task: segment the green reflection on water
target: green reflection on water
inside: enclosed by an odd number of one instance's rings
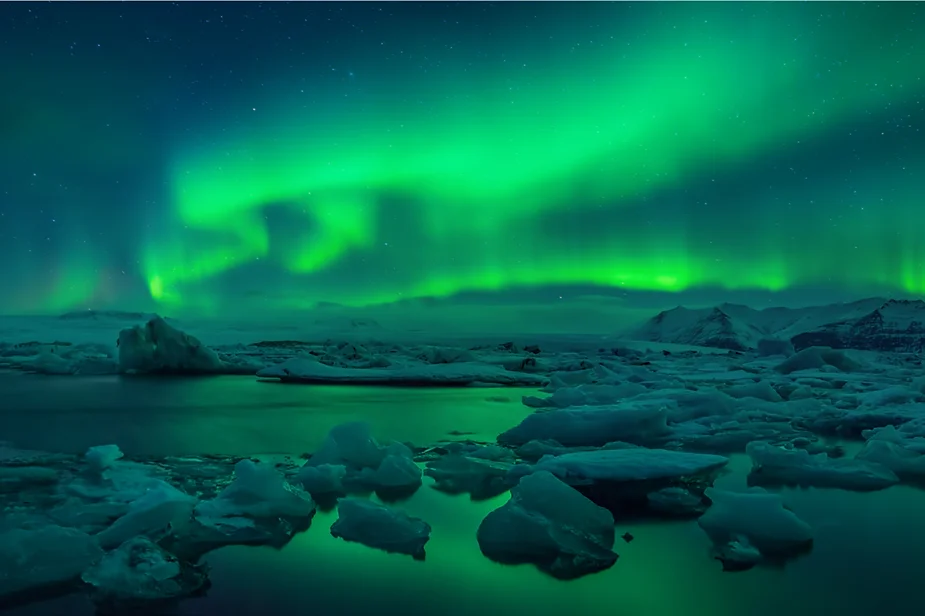
[[[0,435],[20,447],[79,453],[94,445],[116,443],[129,455],[162,455],[300,453],[316,449],[332,426],[349,421],[368,421],[377,437],[424,445],[452,437],[450,431],[467,432],[466,438],[492,442],[499,433],[521,421],[532,410],[519,403],[522,395],[534,395],[537,390],[514,388],[497,389],[463,388],[439,389],[287,385],[258,382],[252,377],[230,377],[171,379],[93,377],[85,379],[69,377],[32,378],[12,375],[0,378],[0,390],[8,394],[8,408],[0,408]]]
[[[762,616],[834,614],[861,616],[883,607],[883,597],[895,597],[892,614],[916,613],[918,580],[925,571],[925,526],[918,512],[925,510],[925,493],[901,487],[870,495],[825,490],[785,491],[788,504],[817,529],[817,543],[813,553],[781,569],[763,568],[740,574],[723,574],[718,563],[709,559],[709,543],[694,522],[617,524],[617,535],[629,530],[636,537],[632,543],[616,542],[620,558],[611,570],[570,582],[555,581],[529,566],[501,566],[482,557],[475,536],[479,524],[488,512],[506,502],[508,495],[476,504],[463,497],[451,497],[432,490],[428,479],[424,488],[407,501],[396,506],[428,521],[434,528],[425,563],[333,539],[328,532],[337,512],[318,513],[312,527],[280,552],[269,549],[230,548],[209,555],[215,584],[206,601],[214,610],[240,601],[242,579],[259,591],[263,608],[274,614],[311,605],[313,613],[351,615],[371,612],[455,616],[476,614],[535,615],[560,614],[650,616]],[[743,457],[734,458],[732,472],[717,483],[730,488],[742,487],[749,462]],[[196,600],[184,605],[184,613],[193,614],[206,603]]]
[[[179,613],[191,616],[222,614],[376,616],[383,614],[458,616],[548,616],[814,616],[821,614],[860,616],[886,612],[892,616],[921,614],[919,592],[925,567],[925,493],[902,486],[870,495],[829,490],[785,491],[788,504],[817,530],[814,552],[782,569],[757,569],[743,574],[724,574],[708,556],[708,541],[694,523],[617,523],[617,535],[630,530],[635,536],[633,543],[616,542],[620,558],[611,570],[568,583],[556,581],[528,566],[504,567],[482,557],[475,539],[477,527],[486,514],[506,501],[507,495],[480,504],[435,492],[426,478],[425,487],[399,507],[428,521],[434,529],[425,563],[333,539],[328,532],[336,512],[318,513],[313,526],[283,549],[234,547],[210,553],[213,587],[206,598],[183,602]],[[115,442],[144,453],[311,451],[334,424],[359,419],[370,421],[377,435],[424,444],[446,437],[449,430],[473,431],[472,439],[489,440],[530,412],[518,400],[532,390],[414,389],[279,386],[256,383],[247,377],[190,380],[42,379],[3,382],[21,412],[0,414],[3,435],[17,444],[78,452],[88,443]],[[72,597],[61,602],[35,605],[15,613],[32,615],[93,613],[86,602]],[[739,455],[718,485],[741,488],[750,463]],[[486,401],[497,394],[511,398],[510,404]]]

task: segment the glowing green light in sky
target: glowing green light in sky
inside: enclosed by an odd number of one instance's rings
[[[362,283],[337,285],[309,298],[362,303],[527,285],[583,283],[638,289],[675,291],[701,285],[778,290],[799,282],[878,283],[925,291],[922,268],[913,264],[925,255],[925,246],[908,237],[898,272],[893,261],[871,259],[882,247],[882,234],[867,244],[857,237],[830,238],[798,229],[795,240],[777,226],[737,228],[692,197],[682,206],[689,216],[717,217],[710,232],[686,230],[684,220],[665,220],[661,203],[639,204],[691,183],[728,175],[759,157],[842,131],[876,105],[906,103],[925,92],[920,70],[925,64],[925,45],[911,55],[880,44],[859,20],[795,38],[789,31],[799,25],[699,5],[680,12],[687,18],[651,17],[645,42],[633,45],[610,39],[577,54],[573,45],[556,42],[536,65],[482,71],[460,85],[461,66],[449,67],[445,78],[384,77],[355,98],[330,99],[309,108],[282,90],[267,99],[266,111],[239,127],[217,132],[207,144],[182,144],[171,161],[172,199],[180,229],[173,238],[155,237],[146,248],[143,261],[152,298],[180,304],[188,288],[264,259],[306,278],[340,271],[345,279],[361,265],[367,273]],[[781,205],[743,193],[741,207],[769,213]],[[642,206],[650,209],[650,227],[628,226],[623,217]],[[287,230],[281,234],[269,223],[274,207],[286,211]],[[815,204],[811,219],[846,198],[833,190],[831,199]],[[865,223],[852,212],[842,226],[864,235]],[[843,273],[846,250],[853,257],[863,262],[848,276]],[[789,211],[785,225],[800,226],[798,213]],[[903,177],[899,187],[911,194],[911,179]]]

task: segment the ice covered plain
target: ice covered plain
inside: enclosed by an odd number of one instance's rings
[[[694,519],[714,548],[702,558],[729,572],[783,564],[812,550],[816,529],[788,508],[779,486],[864,492],[925,482],[925,380],[921,363],[925,303],[876,300],[807,309],[760,311],[729,305],[700,310],[676,309],[656,316],[625,340],[583,338],[429,344],[396,340],[373,323],[349,323],[332,336],[325,326],[252,341],[245,330],[202,331],[206,344],[182,329],[183,324],[140,313],[87,313],[55,319],[6,319],[0,326],[0,366],[12,370],[61,375],[116,374],[242,374],[288,382],[542,388],[542,395],[522,398],[534,412],[487,444],[463,440],[422,443],[389,442],[360,422],[336,426],[319,449],[304,457],[297,454],[128,459],[115,443],[101,443],[81,456],[18,449],[13,442],[0,448],[0,602],[22,602],[54,590],[88,592],[102,609],[116,612],[182,599],[208,587],[208,572],[199,562],[206,552],[231,544],[284,546],[296,533],[309,532],[317,508],[337,507],[339,518],[330,531],[337,538],[424,560],[428,539],[441,528],[402,511],[401,500],[419,489],[432,489],[480,500],[511,492],[510,500],[486,516],[472,540],[489,560],[533,567],[564,581],[619,566],[621,520],[644,518]],[[737,492],[713,487],[734,453],[750,457],[749,489]],[[848,439],[862,443],[850,457],[840,443]]]

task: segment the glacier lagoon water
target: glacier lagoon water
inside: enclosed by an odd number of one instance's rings
[[[826,490],[784,490],[788,504],[817,530],[814,551],[780,569],[762,568],[739,574],[721,573],[719,564],[708,559],[709,541],[694,523],[617,522],[618,535],[629,530],[636,539],[614,546],[621,557],[612,569],[571,582],[555,581],[527,565],[512,567],[495,564],[481,555],[474,533],[485,515],[505,502],[507,495],[475,504],[465,496],[449,496],[429,489],[426,485],[399,507],[428,521],[434,528],[424,563],[334,539],[328,532],[337,512],[318,512],[309,530],[281,549],[242,547],[224,548],[204,557],[211,566],[212,587],[206,596],[182,602],[179,615],[258,613],[272,616],[305,613],[344,616],[382,614],[461,616],[478,612],[529,616],[560,614],[650,616],[758,616],[835,614],[862,616],[888,608],[891,614],[918,614],[920,580],[925,567],[925,493],[902,486],[871,494]],[[530,412],[518,402],[525,390],[493,389],[417,389],[286,386],[256,382],[250,377],[187,379],[56,378],[1,374],[0,437],[18,446],[79,453],[89,445],[116,442],[130,455],[234,454],[311,451],[334,424],[360,419],[370,421],[376,434],[423,445],[449,437],[449,431],[472,432],[467,438],[489,440]],[[91,602],[78,594],[16,608],[8,613],[23,616],[94,614]],[[721,486],[743,486],[748,460],[735,456],[731,473],[716,481]]]

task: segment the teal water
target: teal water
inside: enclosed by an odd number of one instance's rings
[[[231,547],[208,555],[213,585],[206,597],[183,602],[179,613],[190,616],[220,614],[420,615],[459,616],[475,614],[633,616],[808,616],[823,613],[850,616],[921,614],[919,587],[925,568],[925,492],[901,487],[869,495],[829,490],[785,491],[787,503],[817,530],[814,552],[780,569],[766,568],[724,575],[708,555],[708,542],[695,523],[617,523],[618,535],[630,530],[636,538],[630,545],[618,540],[619,560],[611,570],[571,582],[557,582],[529,566],[505,567],[482,557],[474,535],[483,516],[506,501],[506,496],[480,503],[439,493],[426,486],[399,507],[428,521],[434,527],[424,563],[336,540],[328,533],[337,513],[319,512],[311,528],[282,549]],[[109,423],[139,422],[152,431],[135,442],[140,449],[189,452],[194,443],[231,451],[247,446],[262,451],[281,451],[296,443],[309,450],[334,424],[351,419],[366,418],[380,435],[422,443],[443,438],[449,430],[474,431],[477,439],[510,426],[528,411],[515,402],[522,392],[507,390],[412,390],[270,386],[239,377],[190,381],[130,381],[128,385],[101,380],[113,401],[143,393],[149,401],[131,408],[89,411],[59,406],[69,399],[83,405],[79,386],[67,379],[34,380],[45,393],[59,387],[69,394],[37,410],[40,416],[78,414],[85,424],[103,415]],[[84,599],[72,596],[16,610],[17,616],[93,613]],[[742,487],[749,461],[736,456],[730,474],[719,479],[718,486]],[[14,422],[8,412],[0,413],[0,430],[5,435]],[[122,425],[99,426],[106,434],[133,433]],[[507,395],[514,403],[488,402],[485,397]]]
[[[536,394],[532,389],[355,387],[287,385],[237,376],[171,379],[103,377],[50,377],[0,373],[0,439],[24,447],[79,454],[94,445],[116,443],[129,455],[297,453],[315,450],[331,427],[343,422],[361,420],[369,422],[376,436],[424,445],[452,437],[450,431],[465,432],[468,439],[493,441],[498,433],[519,422],[530,411],[520,403],[521,396]]]

